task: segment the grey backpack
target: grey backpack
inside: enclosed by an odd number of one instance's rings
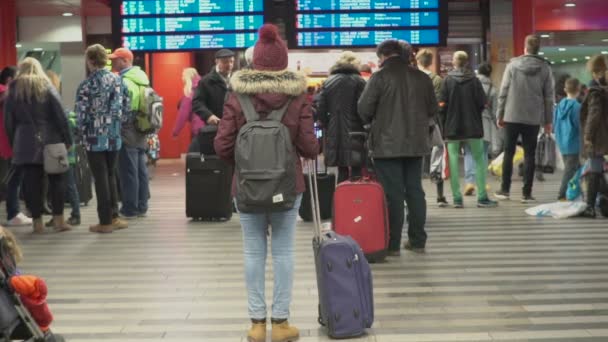
[[[281,121],[284,116],[290,101],[281,108],[273,111],[264,119],[257,113],[249,96],[236,94],[247,122],[240,130],[237,137],[235,149],[237,192],[237,204],[240,211],[247,213],[257,213],[271,211],[285,211],[293,208],[297,197],[296,186],[296,160],[297,156],[291,138],[289,130]]]

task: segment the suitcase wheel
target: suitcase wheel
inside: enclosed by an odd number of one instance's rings
[[[326,325],[322,318],[321,307],[320,303],[318,306],[318,323],[322,326],[326,326]]]

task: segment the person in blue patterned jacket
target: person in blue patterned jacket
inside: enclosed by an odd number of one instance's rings
[[[75,109],[78,119],[82,141],[86,148],[90,166],[95,182],[95,186],[98,208],[99,224],[90,227],[90,232],[103,233],[110,233],[115,230],[127,228],[128,224],[118,218],[118,197],[116,181],[116,175],[118,155],[122,145],[121,132],[121,124],[127,119],[129,104],[126,87],[120,77],[105,69],[108,59],[107,52],[103,46],[97,44],[86,48],[86,63],[91,75],[81,83],[77,91]]]

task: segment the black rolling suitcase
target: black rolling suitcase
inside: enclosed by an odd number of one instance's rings
[[[74,166],[74,173],[76,185],[79,193],[80,202],[86,206],[91,201],[93,196],[92,185],[92,175],[88,161],[87,153],[84,147],[80,145],[75,147],[76,155],[76,162]]]
[[[232,187],[233,167],[214,155],[209,156],[196,153],[188,153],[186,161],[186,216],[195,220],[229,220],[233,214],[232,197],[231,193]]]
[[[316,176],[319,191],[320,213],[321,220],[327,220],[332,218],[333,200],[336,184],[336,175],[324,172],[326,173],[318,173]],[[313,213],[311,205],[311,193],[309,183],[306,181],[306,190],[303,196],[299,211],[299,215],[305,222],[313,222]]]

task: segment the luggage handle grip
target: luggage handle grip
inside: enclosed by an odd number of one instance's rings
[[[306,160],[307,165],[309,169],[308,176],[308,180],[309,184],[311,205],[313,220],[313,232],[315,238],[321,238],[321,221],[319,207],[318,186],[317,179],[316,160]]]

